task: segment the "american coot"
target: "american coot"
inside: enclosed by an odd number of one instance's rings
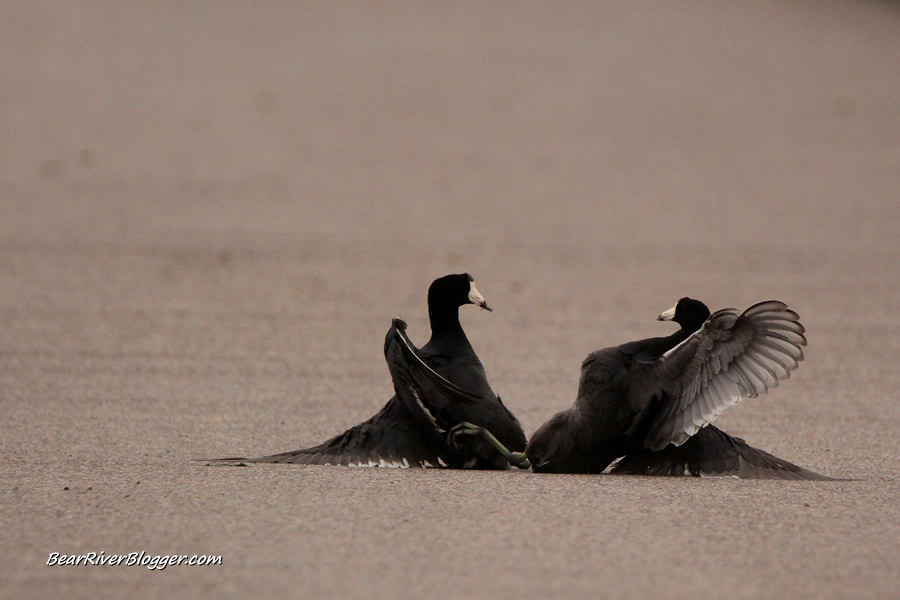
[[[509,467],[505,451],[500,451],[487,440],[477,436],[462,438],[451,433],[460,423],[472,423],[474,418],[484,430],[492,432],[500,441],[501,447],[506,448],[506,440],[515,447],[524,449],[527,440],[518,421],[489,387],[479,361],[466,342],[468,349],[448,347],[438,349],[430,343],[418,350],[406,336],[406,323],[395,318],[385,340],[385,355],[396,393],[395,398],[399,399],[418,422],[421,433],[430,432],[430,438],[442,448],[440,459],[451,467],[505,469]],[[442,363],[447,355],[456,356],[456,385],[437,372],[433,365]]]
[[[398,318],[394,320],[385,340],[385,352],[397,392],[377,414],[366,421],[314,447],[252,459],[219,459],[261,463],[288,463],[363,466],[482,468],[509,468],[506,459],[494,446],[478,439],[458,440],[454,446],[448,445],[447,430],[463,421],[489,428],[504,446],[519,451],[525,448],[527,439],[518,421],[491,389],[482,364],[466,336],[459,321],[458,310],[461,305],[472,304],[491,310],[468,273],[439,277],[428,289],[428,311],[432,333],[430,341],[417,350],[405,335],[406,324]],[[404,382],[413,378],[424,384],[423,373],[439,377],[443,385],[457,395],[448,405],[424,404],[410,390],[408,384],[397,385],[398,380]],[[413,352],[410,358],[403,352]]]
[[[721,413],[744,398],[758,396],[788,377],[803,358],[802,347],[806,345],[805,331],[796,313],[778,300],[757,303],[741,313],[734,309],[724,309],[711,314],[700,301],[684,298],[658,318],[677,321],[682,328],[672,336],[639,341],[593,352],[584,360],[577,398],[572,407],[556,414],[533,434],[523,454],[510,453],[506,456],[513,465],[528,459],[536,472],[581,473],[601,473],[616,459],[623,457],[611,470],[616,473],[682,475],[710,475],[784,479],[829,479],[759,450],[709,424]],[[490,440],[490,432],[481,427],[462,424],[451,431],[451,438],[473,434]],[[453,390],[444,385],[439,391],[452,397]]]

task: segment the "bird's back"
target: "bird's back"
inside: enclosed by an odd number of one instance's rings
[[[506,407],[490,386],[484,367],[477,355],[468,343],[451,348],[442,348],[430,342],[418,350],[421,359],[445,379],[478,397],[478,401],[471,404],[461,404],[457,406],[454,415],[460,423],[464,421],[487,428],[510,450],[521,451],[526,447],[527,439],[518,420]]]

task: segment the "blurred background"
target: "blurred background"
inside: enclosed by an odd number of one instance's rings
[[[813,238],[887,249],[880,224],[896,210],[898,105],[896,33],[898,6],[889,2],[821,2],[814,8],[778,2],[722,7],[715,3],[659,3],[641,10],[623,4],[575,3],[298,3],[168,2],[147,4],[40,2],[3,5],[2,181],[6,198],[2,232],[7,241],[52,236],[57,242],[162,243],[190,229],[200,244],[227,243],[229,234],[283,243],[285,238],[382,242],[401,238],[465,249],[465,244],[575,246],[582,256],[622,241],[666,246],[761,245],[802,248]]]

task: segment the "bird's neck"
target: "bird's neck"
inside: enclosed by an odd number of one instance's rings
[[[669,336],[650,338],[638,341],[626,343],[619,346],[620,351],[627,355],[633,356],[643,360],[655,360],[660,356],[666,353],[689,337],[694,331],[683,327]]]
[[[680,329],[666,338],[666,351],[670,350],[691,336],[699,328],[682,327]]]
[[[432,334],[431,340],[463,340],[468,341],[460,323],[458,313],[459,307],[429,300],[429,317]]]

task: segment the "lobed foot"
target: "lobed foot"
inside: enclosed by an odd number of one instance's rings
[[[448,442],[451,447],[455,449],[459,449],[460,439],[461,436],[476,436],[481,438],[487,442],[492,446],[513,466],[525,469],[530,468],[530,463],[524,453],[511,452],[486,428],[467,422],[461,422],[449,430],[447,434]]]

